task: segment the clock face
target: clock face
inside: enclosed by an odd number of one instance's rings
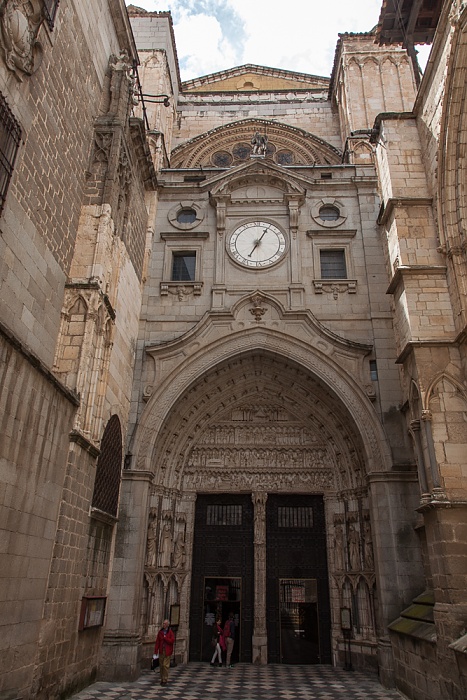
[[[286,248],[286,240],[284,235],[277,227],[270,223],[262,221],[253,221],[242,225],[233,232],[228,243],[228,249],[233,258],[242,265],[252,268],[261,268],[266,267],[275,263],[284,255]]]

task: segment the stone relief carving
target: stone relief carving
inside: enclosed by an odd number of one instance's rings
[[[262,317],[266,312],[266,308],[261,305],[262,299],[261,295],[255,295],[252,299],[253,306],[250,310],[250,312],[255,318],[256,322],[260,322]]]
[[[184,470],[183,481],[183,487],[192,490],[200,490],[205,489],[209,491],[224,489],[230,491],[235,491],[242,489],[262,488],[266,491],[271,491],[283,489],[287,491],[299,491],[305,488],[313,490],[329,490],[335,488],[334,475],[332,469],[312,471],[295,469],[287,473],[281,472],[275,473],[266,467],[263,471],[256,471],[254,467],[229,473],[222,469],[217,470],[192,468],[188,468]]]
[[[284,471],[295,470],[327,469],[333,466],[325,449],[319,448],[282,448],[278,449],[258,448],[230,448],[215,447],[211,448],[193,448],[187,468],[192,470],[211,466],[213,464],[222,464],[225,468],[237,471],[249,468],[259,470],[263,469]]]
[[[41,52],[41,47],[37,39],[38,32],[43,19],[40,4],[35,0],[6,0],[0,9],[0,20],[3,54],[6,65],[17,77],[21,81],[24,75],[31,75],[37,67]]]

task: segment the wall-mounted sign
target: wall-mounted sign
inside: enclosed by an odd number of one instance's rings
[[[102,626],[104,624],[104,620],[106,601],[106,596],[88,596],[82,598],[81,609],[79,623],[79,630],[83,630],[89,628]]]

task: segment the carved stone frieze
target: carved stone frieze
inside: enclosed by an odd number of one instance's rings
[[[275,472],[267,468],[261,471],[254,468],[228,471],[222,468],[212,469],[200,469],[187,467],[184,472],[183,481],[184,487],[191,490],[222,491],[233,491],[257,489],[274,492],[279,490],[300,492],[305,488],[310,491],[327,491],[335,489],[334,472],[330,469],[318,469],[313,471],[302,469],[292,469],[286,472],[282,471]]]

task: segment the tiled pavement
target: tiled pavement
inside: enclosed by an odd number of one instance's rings
[[[146,672],[134,683],[95,683],[83,691],[73,696],[71,700],[149,700],[157,699],[172,700],[278,700],[401,700],[401,696],[397,691],[384,689],[375,677],[358,672],[347,672],[342,669],[329,666],[301,666],[279,665],[256,666],[248,664],[239,664],[232,668],[212,668],[206,663],[191,663],[170,669],[169,683],[161,688],[159,672]]]

